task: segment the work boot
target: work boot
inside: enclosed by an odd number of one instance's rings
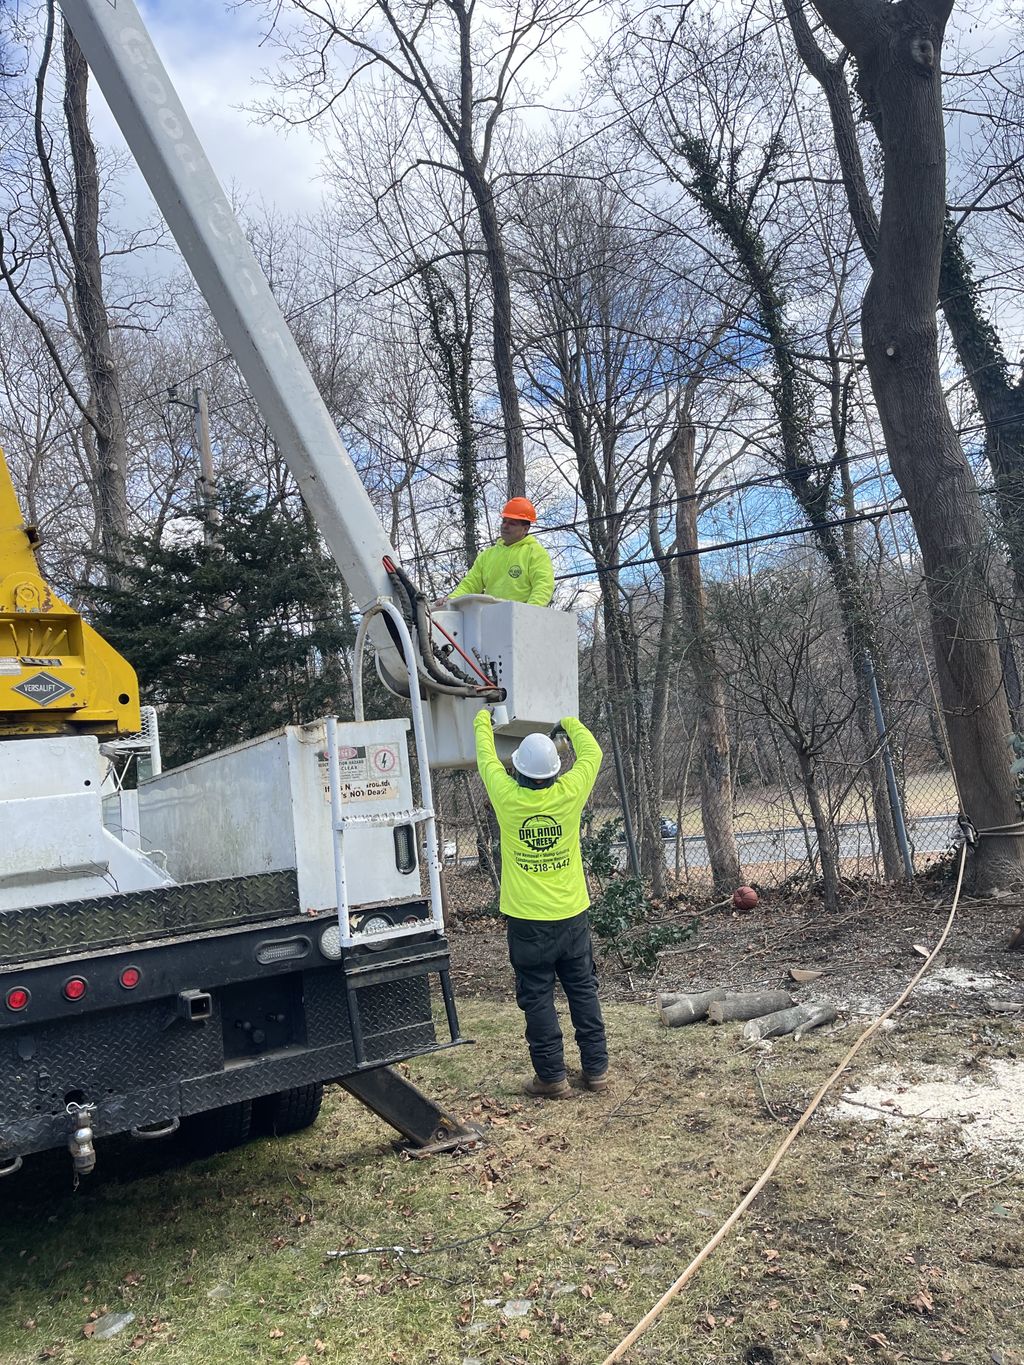
[[[523,1086],[524,1093],[531,1096],[552,1099],[559,1099],[567,1097],[571,1094],[569,1083],[565,1076],[553,1081],[543,1081],[535,1073]]]
[[[595,1093],[605,1093],[609,1088],[610,1083],[608,1067],[602,1073],[590,1074],[584,1071],[582,1077],[584,1088]]]

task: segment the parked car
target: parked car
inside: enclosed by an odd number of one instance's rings
[[[663,817],[660,822],[660,829],[662,838],[676,838],[678,831],[677,824]]]

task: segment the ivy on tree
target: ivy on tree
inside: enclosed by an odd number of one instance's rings
[[[220,520],[212,544],[203,544],[199,510],[185,533],[166,533],[158,543],[144,537],[129,538],[120,561],[121,581],[117,587],[90,587],[96,629],[136,667],[144,702],[158,706],[164,760],[175,765],[279,727],[347,709],[350,687],[344,659],[353,644],[354,629],[343,607],[341,576],[302,509],[277,500],[271,504],[237,484],[224,484],[219,493]]]

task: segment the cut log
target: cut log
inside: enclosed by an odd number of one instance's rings
[[[834,1006],[826,1004],[812,1006],[813,1012],[811,1018],[802,1023],[794,1032],[794,1040],[799,1042],[806,1033],[826,1023],[833,1022],[836,1018],[836,1010]]]
[[[743,1036],[746,1040],[755,1041],[767,1038],[782,1036],[791,1032],[812,1016],[812,1008],[806,1005],[797,1005],[769,1013],[759,1017],[752,1018],[744,1025]]]
[[[758,993],[729,993],[722,999],[711,1004],[708,1010],[708,1017],[712,1023],[720,1023],[737,1020],[750,1020],[785,1008],[793,1004],[793,997],[783,990]]]
[[[745,1025],[743,1031],[744,1039],[752,1041],[781,1036],[797,1031],[797,1036],[810,1029],[835,1018],[835,1009],[829,1005],[803,1004],[776,1011],[760,1017],[750,1019]]]
[[[676,1027],[683,1026],[707,1017],[709,1008],[713,1003],[724,1000],[728,993],[724,987],[692,994],[672,993],[664,993],[658,996],[658,1010],[662,1023],[668,1027]]]

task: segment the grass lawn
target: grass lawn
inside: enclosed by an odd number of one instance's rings
[[[503,1003],[463,1000],[464,1030],[477,1044],[410,1063],[411,1076],[453,1110],[485,1126],[490,1142],[474,1151],[414,1161],[394,1151],[388,1129],[340,1091],[332,1091],[318,1126],[294,1138],[262,1141],[220,1157],[125,1179],[110,1148],[98,1147],[103,1179],[77,1192],[26,1198],[11,1178],[0,1191],[0,1362],[153,1362],[160,1365],[441,1363],[600,1362],[668,1286],[760,1173],[793,1118],[853,1036],[851,1028],[751,1052],[731,1027],[666,1030],[638,1004],[608,1007],[617,1078],[614,1094],[545,1104],[515,1094],[524,1054],[518,1011]],[[922,1121],[887,1136],[880,1122],[840,1120],[829,1112],[819,1114],[746,1219],[628,1358],[667,1365],[902,1362],[1024,1363],[1024,1230],[1020,1153],[965,1149],[954,1130]],[[912,1083],[924,1066],[975,1078],[994,1062],[1020,1056],[1024,1032],[1013,1022],[906,1016],[856,1063],[853,1085],[882,1064]],[[106,1310],[129,1310],[136,1320],[111,1341],[89,1339],[91,1319]]]

